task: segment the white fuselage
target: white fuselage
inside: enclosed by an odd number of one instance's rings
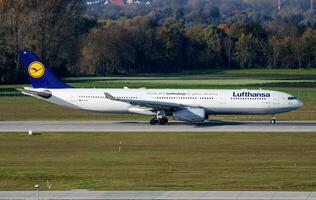
[[[135,106],[126,102],[112,100],[106,97],[105,93],[111,94],[114,97],[121,100],[145,100],[153,102],[163,102],[180,104],[189,107],[196,107],[205,109],[206,115],[225,114],[251,114],[260,115],[275,114],[292,111],[302,106],[302,102],[294,98],[293,96],[283,92],[267,90],[236,90],[214,89],[210,90],[196,89],[111,89],[48,89],[52,93],[52,97],[48,99],[41,98],[55,104],[72,108],[90,111],[106,113],[134,113],[148,115],[156,115],[157,111],[146,107]],[[35,91],[41,91],[46,89],[31,89]]]

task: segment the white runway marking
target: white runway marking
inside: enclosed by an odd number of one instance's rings
[[[276,124],[271,124],[268,122],[247,122],[225,121],[211,121],[204,124],[191,124],[179,122],[172,122],[167,125],[158,125],[152,126],[147,123],[149,122],[120,122],[98,121],[0,121],[0,132],[28,132],[30,129],[34,132],[316,132],[316,122],[279,122]]]

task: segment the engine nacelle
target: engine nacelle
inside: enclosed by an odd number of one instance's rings
[[[206,117],[205,109],[199,108],[194,108],[188,107],[181,110],[174,112],[173,115],[176,120],[190,122],[201,122],[205,121]]]
[[[137,107],[133,107],[129,109],[129,112],[136,114],[146,115],[153,116],[157,114],[151,110],[153,109],[147,108],[141,108]]]

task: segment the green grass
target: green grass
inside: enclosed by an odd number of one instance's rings
[[[117,120],[148,120],[148,117],[137,115],[130,114],[126,115],[116,114],[104,114],[89,112],[67,108],[53,104],[40,100],[30,97],[23,96],[19,97],[0,97],[0,121],[19,120],[102,120],[110,120],[108,121]]]
[[[127,86],[133,88],[143,87],[154,88],[215,88],[219,86],[222,87],[233,87],[242,85],[247,86],[253,86],[262,84],[281,83],[316,83],[316,69],[302,70],[304,69],[296,70],[282,69],[284,70],[234,70],[211,73],[194,73],[186,74],[188,73],[178,74],[137,74],[126,76],[98,77],[87,77],[65,78],[65,81],[76,87],[93,87],[100,88],[109,87],[114,88]],[[0,85],[0,88],[19,88],[31,85],[25,84],[21,85]]]
[[[47,133],[40,135],[29,136],[25,133],[2,133],[0,137],[0,190],[33,190],[34,184],[40,183],[42,190],[47,190],[46,181],[48,180],[53,190],[84,189],[109,190],[275,190],[316,191],[316,133],[174,133]],[[122,142],[121,152],[117,152],[120,141]]]
[[[224,71],[224,73],[233,74],[254,74],[282,74],[299,75],[316,75],[316,68],[312,69],[250,69],[234,70],[230,70]]]
[[[66,79],[70,84],[76,87],[80,87],[89,88],[93,87],[98,88],[120,88],[124,87],[137,88],[141,87],[154,88],[177,88],[181,89],[198,88],[202,89],[219,88],[235,88],[240,86],[247,87],[254,87],[274,84],[275,85],[279,84],[286,85],[297,85],[304,84],[311,85],[316,83],[316,74],[307,77],[300,74],[294,74],[290,75],[282,74],[266,74],[268,75],[256,74],[247,75],[239,74],[195,74],[191,75],[184,75],[156,76],[150,75],[146,76],[126,77],[93,77],[71,78]]]
[[[217,78],[211,79],[176,79],[152,79],[116,79],[94,80],[90,80],[71,83],[74,87],[93,88],[120,88],[124,87],[135,88],[145,87],[150,88],[168,88],[189,89],[198,88],[202,89],[219,88],[219,87],[226,88],[232,88],[240,86],[248,86],[277,83],[314,83],[316,80],[275,80],[253,79],[237,79],[227,78],[221,79]]]

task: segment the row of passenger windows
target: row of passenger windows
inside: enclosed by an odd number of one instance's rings
[[[265,98],[231,98],[231,100],[268,100]]]
[[[212,97],[198,97],[200,98],[196,97],[156,97],[156,99],[209,99],[210,100],[215,98]]]
[[[105,96],[79,96],[79,98],[105,98]]]
[[[115,99],[138,99],[138,97],[115,97]]]
[[[201,98],[193,97],[156,97],[156,99],[206,99],[204,100],[208,99],[210,100],[215,98],[211,97],[199,97]],[[79,98],[92,98],[96,99],[107,98],[104,96],[79,96]],[[114,97],[117,99],[138,99],[138,97]]]
[[[96,99],[107,98],[104,96],[79,96],[79,98],[92,98]],[[138,99],[138,97],[114,97],[117,99]]]

